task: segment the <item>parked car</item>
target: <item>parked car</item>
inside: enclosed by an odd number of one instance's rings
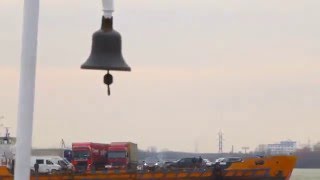
[[[34,165],[37,163],[39,166],[38,173],[48,173],[53,174],[58,172],[62,169],[60,165],[54,163],[52,157],[48,156],[32,156],[31,158],[31,162],[30,167],[32,172],[35,172]]]
[[[204,163],[206,167],[212,167],[214,163],[207,159],[203,159],[203,163]]]
[[[163,167],[166,168],[171,165],[171,164],[175,162],[176,161],[164,161]]]
[[[204,166],[204,162],[203,159],[192,157],[190,158],[183,158],[176,161],[172,163],[167,165],[168,170],[169,169],[182,168],[199,168]]]
[[[155,157],[149,157],[145,159],[142,164],[143,164],[143,170],[154,171],[160,169],[162,169],[164,166],[164,162],[159,159]]]
[[[57,164],[61,166],[61,170],[64,171],[69,171],[69,172],[73,170],[74,166],[65,158],[63,158],[59,156],[53,156],[52,155],[51,160],[54,164]]]
[[[163,169],[164,167],[165,162],[160,160],[158,160],[155,164],[156,169]]]
[[[243,159],[239,157],[227,157],[225,158],[218,158],[215,162],[215,163],[220,165],[221,166],[225,167],[225,168],[230,166],[232,163],[243,162]]]
[[[143,167],[144,161],[139,160],[138,163],[137,167],[137,171],[142,171],[143,169]]]

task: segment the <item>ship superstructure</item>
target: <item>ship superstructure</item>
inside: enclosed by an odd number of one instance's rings
[[[7,127],[6,126],[4,136],[1,136],[0,139],[0,162],[1,166],[9,166],[14,158],[15,156],[16,138],[17,137],[11,137],[9,132],[9,128]]]

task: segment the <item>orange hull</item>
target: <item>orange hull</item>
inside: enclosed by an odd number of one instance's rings
[[[245,159],[245,163],[235,163],[231,165],[228,169],[229,172],[224,175],[227,176],[235,176],[235,172],[239,172],[239,175],[246,175],[248,176],[253,175],[248,172],[248,174],[244,173],[246,169],[256,170],[255,171],[256,175],[265,175],[265,174],[271,177],[284,177],[288,180],[289,180],[290,177],[294,167],[295,167],[296,161],[296,157],[294,156],[269,156],[271,157],[259,158],[251,158]],[[260,165],[256,164],[260,162],[264,161],[264,163]]]
[[[231,164],[231,166],[224,170],[215,168],[213,169],[205,169],[187,170],[173,171],[139,172],[131,173],[123,171],[114,171],[90,173],[78,174],[68,174],[45,175],[31,176],[30,180],[108,180],[152,180],[171,180],[175,179],[188,180],[254,180],[289,180],[297,158],[293,156],[270,156],[272,157],[258,158],[249,158],[241,162]],[[13,176],[5,166],[0,169],[0,176],[1,180],[13,180]]]

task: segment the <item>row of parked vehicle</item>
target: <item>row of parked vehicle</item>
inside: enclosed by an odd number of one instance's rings
[[[220,165],[220,166],[225,168],[229,166],[235,162],[242,162],[242,158],[236,157],[223,158],[219,158],[214,162],[209,161],[211,160],[206,159],[192,157],[190,158],[184,158],[174,161],[161,161],[154,158],[148,158],[140,163],[137,167],[138,170],[146,170],[151,171],[167,169],[169,170],[176,169],[204,168],[208,168],[212,167],[216,164]],[[33,156],[31,159],[31,171],[34,173],[50,173],[67,172],[71,172],[75,170],[73,164],[66,159],[58,156]],[[38,164],[38,169],[36,169],[35,164]]]
[[[201,157],[195,158],[197,157],[187,157],[189,158],[184,158],[174,161],[166,161],[156,160],[156,158],[148,158],[139,164],[137,169],[140,170],[146,170],[150,171],[161,170],[165,169],[167,170],[180,169],[184,169],[205,168],[210,168],[214,166],[214,165],[218,165],[223,168],[227,168],[229,166],[233,163],[237,162],[241,162],[244,160],[243,159],[239,157],[235,157],[219,158],[214,162],[209,161],[211,160],[201,158]]]
[[[72,151],[66,154],[72,154],[71,164],[67,159],[55,156],[32,157],[31,164],[31,171],[37,173],[46,173],[69,172],[67,171],[78,172],[95,171],[113,169],[126,169],[135,171],[138,170],[147,170],[152,171],[160,169],[174,169],[197,168],[209,168],[216,164],[226,167],[227,166],[234,162],[239,162],[243,160],[237,157],[225,158],[219,158],[214,163],[202,157],[192,157],[184,158],[174,161],[162,161],[155,158],[148,158],[138,164],[138,151],[137,144],[130,142],[112,142],[109,144],[86,142],[80,143],[72,143]]]

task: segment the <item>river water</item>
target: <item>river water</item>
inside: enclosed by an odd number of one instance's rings
[[[291,180],[320,180],[320,169],[294,169],[294,170],[290,179]]]

